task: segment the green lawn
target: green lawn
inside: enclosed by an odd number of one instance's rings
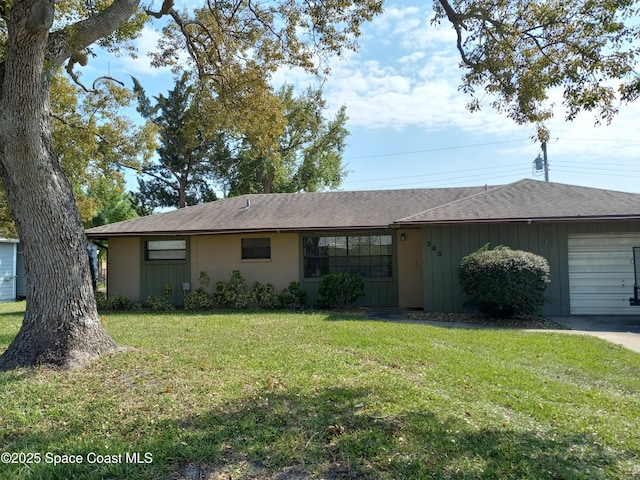
[[[370,321],[348,314],[252,313],[191,314],[177,313],[104,314],[103,321],[115,341],[135,349],[103,359],[80,371],[65,372],[31,369],[0,374],[0,450],[25,463],[0,464],[0,479],[164,479],[227,478],[426,479],[627,479],[640,477],[640,355],[591,337],[499,330],[448,329],[424,325]],[[4,349],[18,330],[24,303],[0,305],[0,349]]]

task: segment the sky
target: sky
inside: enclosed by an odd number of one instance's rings
[[[453,29],[447,24],[431,25],[431,3],[424,0],[387,1],[384,13],[363,27],[358,50],[330,60],[331,73],[323,82],[323,93],[327,103],[327,116],[333,117],[342,105],[346,106],[349,135],[343,159],[347,175],[341,190],[359,190],[499,185],[527,178],[544,180],[543,173],[533,169],[534,158],[542,154],[540,143],[531,139],[535,133],[533,126],[521,126],[495,112],[486,101],[480,112],[471,113],[465,108],[470,98],[458,89],[463,72],[460,68]],[[565,122],[559,92],[551,92],[557,106],[552,121],[548,123],[552,137],[547,145],[550,181],[600,188],[640,193],[640,102],[623,107],[610,125],[596,125],[593,114],[582,114],[571,123]],[[127,81],[130,75],[137,77],[149,95],[166,94],[175,84],[169,70],[152,68],[146,52],[154,49],[159,34],[151,23],[136,42],[139,52],[138,59],[110,57],[88,66],[96,74],[107,74]],[[293,84],[302,91],[310,84],[318,86],[318,80],[296,70],[280,70],[273,78],[274,85]]]

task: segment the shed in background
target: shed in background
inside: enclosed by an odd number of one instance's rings
[[[14,239],[10,239],[0,238],[0,301],[14,301],[17,296],[17,258],[18,240]]]

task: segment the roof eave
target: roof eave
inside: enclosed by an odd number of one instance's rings
[[[384,225],[338,226],[323,226],[297,227],[242,229],[219,229],[197,230],[138,231],[120,232],[85,232],[88,239],[99,239],[150,236],[160,237],[165,236],[194,236],[211,235],[234,234],[276,233],[314,232],[315,231],[342,231],[365,230],[388,230],[394,226],[386,224]]]
[[[465,219],[444,219],[413,221],[396,221],[391,225],[399,227],[429,225],[464,224],[510,223],[529,223],[569,222],[592,221],[610,221],[633,220],[640,220],[640,214],[632,215],[608,215],[586,216],[566,216],[544,217],[485,218]]]

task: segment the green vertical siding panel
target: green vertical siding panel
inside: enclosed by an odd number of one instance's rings
[[[440,233],[440,240],[436,246],[435,257],[439,271],[442,275],[441,282],[441,305],[440,310],[445,311],[450,311],[453,307],[453,285],[451,280],[452,274],[450,267],[451,257],[452,256],[451,247],[452,240],[451,235],[451,229],[447,228],[443,228]]]
[[[517,239],[516,241],[520,248],[527,251],[530,251],[530,238],[528,233],[527,224],[517,224],[515,228],[516,228],[517,232]]]
[[[543,307],[542,313],[548,315],[561,315],[562,299],[560,293],[560,285],[561,271],[564,267],[559,263],[559,244],[567,242],[559,237],[557,229],[557,224],[537,224],[539,245],[538,250],[538,254],[546,258],[550,266],[550,283],[548,284],[545,296],[548,300]]]
[[[145,242],[143,240],[141,244],[141,299],[144,302],[149,295],[164,295],[165,285],[173,285],[173,292],[170,301],[173,305],[180,306],[184,306],[184,293],[182,287],[183,283],[190,281],[190,249],[189,240],[187,243],[186,261],[145,261]],[[159,237],[156,239],[165,239],[165,237]]]
[[[509,224],[496,225],[492,224],[423,226],[423,247],[424,307],[426,311],[465,311],[464,298],[461,294],[457,275],[460,259],[488,242],[493,246],[503,245],[532,252],[543,256],[549,261],[551,282],[546,292],[550,301],[543,307],[542,314],[550,316],[569,316],[570,310],[568,264],[568,234],[573,233],[600,233],[640,231],[640,222],[613,222],[602,222]],[[442,257],[437,256],[437,251],[442,251]],[[436,250],[431,250],[435,244]]]
[[[423,271],[424,309],[428,311],[435,311],[435,299],[434,278],[434,265],[431,248],[437,227],[424,227],[422,232],[423,246]]]
[[[370,279],[364,278],[365,288],[365,296],[360,299],[356,302],[356,305],[371,307],[392,307],[397,306],[397,297],[395,294],[395,281],[392,279]]]
[[[160,295],[164,294],[165,286],[170,284],[174,287],[171,299],[171,303],[177,306],[182,306],[184,302],[182,286],[183,282],[189,282],[189,269],[187,263],[178,263],[172,264],[166,263],[156,264],[149,262],[145,262],[142,267],[143,268],[141,295],[143,302],[150,295]]]
[[[456,302],[454,306],[455,311],[464,309],[464,305],[468,299],[462,292],[457,279],[459,272],[459,267],[461,259],[473,251],[477,249],[478,239],[477,229],[473,226],[466,226],[463,228],[458,228],[458,233],[454,232],[453,235],[460,238],[459,249],[456,253],[453,259],[453,267],[455,274],[456,280],[454,283],[457,289],[455,298]]]
[[[541,254],[556,265],[559,261],[562,247],[558,243],[560,239],[553,225],[540,229],[540,224],[524,225],[481,225],[442,226],[426,227],[423,232],[424,271],[424,285],[425,311],[466,311],[465,298],[461,291],[457,276],[461,259],[489,242],[492,247],[498,245],[505,245],[515,249],[519,248]],[[549,296],[554,299],[554,309],[547,314],[561,315],[563,304],[561,296],[563,285],[560,272],[556,272],[549,290]],[[438,250],[442,252],[442,256],[437,255]],[[432,251],[434,244],[438,249]]]
[[[435,311],[442,311],[444,302],[445,292],[445,280],[442,276],[442,266],[441,257],[436,256],[438,249],[442,243],[442,231],[445,227],[437,227],[433,231],[431,237],[431,247],[429,248],[428,257],[432,265],[432,277],[430,281],[432,289],[432,295],[433,307]]]

